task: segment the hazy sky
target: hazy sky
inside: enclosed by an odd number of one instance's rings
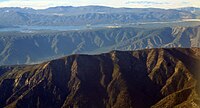
[[[49,7],[60,6],[76,6],[95,5],[99,5],[115,7],[122,7],[141,8],[153,7],[158,8],[170,8],[189,7],[200,7],[200,0],[0,0],[0,7],[31,7],[37,9],[45,8]]]

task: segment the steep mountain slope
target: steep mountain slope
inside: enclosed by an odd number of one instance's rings
[[[181,49],[152,49],[136,51],[128,51],[124,52],[118,51],[97,55],[74,55],[36,65],[24,66],[14,66],[0,77],[0,107],[7,107],[34,108],[38,107],[42,108],[46,107],[51,108],[57,108],[64,107],[62,108],[75,107],[86,108],[90,107],[101,108],[107,107],[108,108],[126,108],[124,107],[147,108],[151,107],[158,108],[182,107],[189,108],[194,108],[200,106],[200,100],[198,87],[199,85],[199,78],[198,80],[199,72],[198,65],[200,58],[200,49],[196,48],[188,49]]]
[[[83,6],[81,7],[61,6],[59,7],[54,7],[46,9],[40,10],[36,10],[29,8],[0,8],[0,25],[53,25],[76,25],[97,24],[112,24],[116,23],[120,24],[131,23],[141,22],[156,21],[174,21],[176,20],[196,18],[196,14],[194,14],[188,11],[176,10],[171,9],[167,10],[163,9],[157,9],[151,8],[147,9],[139,8],[140,9],[134,8],[115,8],[99,6]]]
[[[89,54],[93,53],[97,53],[108,52],[112,50],[131,50],[148,48],[167,47],[188,47],[186,48],[195,47],[200,47],[200,34],[199,36],[200,27],[198,26],[196,27],[176,27],[154,28],[155,29],[149,28],[138,28],[130,27],[98,29],[96,30],[71,31],[61,32],[46,32],[32,33],[10,32],[2,32],[0,35],[0,64],[21,64],[28,63],[26,64],[42,61],[60,57],[64,55],[85,53]]]

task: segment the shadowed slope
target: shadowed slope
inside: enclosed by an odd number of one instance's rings
[[[118,51],[114,51],[109,53],[97,55],[74,55],[36,65],[16,67],[3,74],[0,78],[0,91],[3,95],[0,95],[0,107],[25,107],[23,108],[32,107],[53,107],[57,108],[62,107],[79,107],[83,108],[94,107],[100,108],[104,107],[111,108],[127,107],[146,108],[153,106],[157,108],[164,107],[171,107],[175,106],[180,107],[194,107],[199,105],[199,96],[197,86],[199,82],[197,77],[198,77],[197,65],[199,60],[199,49],[196,48],[192,49],[180,49],[154,49],[135,51],[128,51],[124,52]]]

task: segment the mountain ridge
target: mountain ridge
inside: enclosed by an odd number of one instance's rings
[[[163,47],[164,48],[183,47],[200,47],[199,42],[200,36],[199,38],[199,34],[200,26],[194,27],[176,27],[154,28],[156,29],[148,28],[136,28],[132,27],[112,28],[106,28],[94,30],[73,31],[59,32],[47,32],[31,33],[9,32],[11,33],[5,32],[0,33],[0,54],[1,62],[0,60],[1,65],[8,64],[8,65],[17,64],[23,64],[27,63],[28,64],[40,61],[44,61],[49,60],[54,58],[58,58],[65,55],[86,53],[84,54],[96,54],[104,52],[108,52],[112,50],[134,50],[139,49]]]
[[[147,108],[152,106],[156,108],[163,107],[172,107],[176,106],[189,108],[194,107],[199,105],[199,92],[197,86],[199,82],[198,77],[199,72],[198,71],[199,56],[200,52],[199,48],[185,49],[181,48],[173,49],[152,49],[133,51],[113,51],[109,53],[94,55],[73,55],[36,65],[17,67],[3,74],[0,78],[0,90],[3,95],[1,95],[0,102],[3,106],[12,107],[53,107],[57,108],[62,107],[79,107],[83,108],[88,107],[106,107],[108,108],[113,107],[117,108],[122,107],[140,107]],[[11,86],[4,86],[9,84]]]
[[[55,7],[44,9],[36,10],[29,8],[0,8],[0,13],[1,11],[0,17],[1,21],[0,22],[1,25],[31,25],[33,26],[38,25],[53,26],[58,25],[56,26],[73,25],[85,25],[89,24],[93,25],[100,24],[127,24],[141,22],[145,22],[152,21],[150,22],[167,21],[175,21],[185,19],[199,18],[197,17],[200,15],[198,12],[194,13],[191,13],[193,12],[182,9],[167,9],[145,8],[117,8],[98,6],[86,6],[74,7],[66,6],[68,7],[63,6],[59,7]]]

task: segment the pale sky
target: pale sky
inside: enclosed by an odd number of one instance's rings
[[[200,9],[200,0],[0,0],[0,7],[30,7],[36,9],[42,9],[50,7],[59,6],[79,6],[94,5],[98,5],[114,7],[122,7],[139,8],[147,8],[151,7],[158,8],[164,8],[166,9],[171,8],[190,7],[199,7]]]

